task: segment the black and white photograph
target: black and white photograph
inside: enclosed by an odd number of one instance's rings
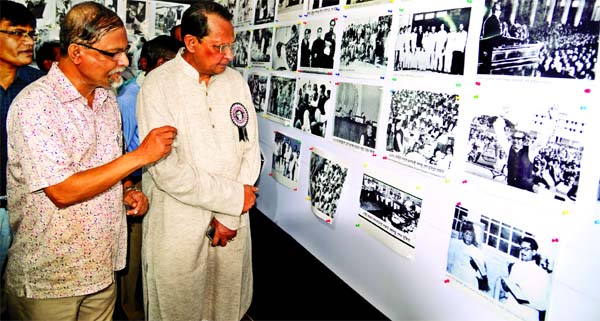
[[[417,90],[393,90],[390,106],[390,113],[388,118],[386,132],[387,136],[386,149],[389,153],[388,159],[392,160],[417,169],[432,173],[437,176],[442,175],[449,169],[453,157],[455,137],[454,132],[458,120],[459,108],[458,95]]]
[[[255,67],[268,68],[271,66],[273,35],[273,29],[271,28],[252,29],[250,52],[250,67]]]
[[[362,227],[375,237],[396,251],[411,258],[414,253],[416,242],[416,232],[420,219],[422,204],[422,198],[403,190],[396,184],[387,180],[382,176],[371,173],[363,173],[360,197],[360,206],[359,217],[364,221],[366,226]]]
[[[334,127],[333,132],[334,140],[364,151],[372,151],[376,148],[378,122],[382,91],[383,87],[352,83],[340,83],[338,84],[336,97]]]
[[[300,64],[299,69],[304,72],[315,72],[320,73],[331,72],[334,65],[334,61],[336,46],[336,30],[337,18],[330,18],[329,19],[308,21],[303,27],[301,31],[300,50]]]
[[[295,97],[296,79],[276,76],[272,76],[271,79],[270,88],[267,111],[268,119],[281,123],[286,126],[289,126],[292,120],[293,107],[295,102]]]
[[[235,2],[237,3],[236,9],[233,20],[235,26],[245,26],[251,24],[253,21],[253,15],[254,11],[253,0],[239,0]]]
[[[275,18],[276,0],[255,0],[254,19],[254,24],[256,25],[270,23],[274,22]]]
[[[236,12],[236,0],[214,0],[214,2],[216,2],[220,4],[227,9],[227,11],[231,13],[231,14],[235,14]]]
[[[346,6],[350,7],[369,6],[386,3],[390,3],[390,0],[346,0]]]
[[[463,75],[465,62],[465,53],[468,37],[471,8],[458,8],[452,9],[416,13],[402,16],[396,40],[394,51],[394,73],[411,71]]]
[[[170,30],[175,26],[181,23],[182,14],[190,5],[177,4],[168,2],[154,2],[155,10],[155,17],[154,21],[155,25],[155,28],[154,32],[155,36],[162,35],[170,35]]]
[[[333,104],[332,97],[332,85],[331,81],[320,79],[300,78],[297,82],[297,102],[294,113],[293,127],[320,137],[325,137],[328,117],[332,114]]]
[[[277,4],[277,19],[279,22],[293,20],[293,19],[297,20],[302,13],[303,13],[306,0],[279,0]]]
[[[150,37],[148,29],[148,23],[146,17],[148,9],[146,1],[141,1],[127,0],[127,4],[125,22],[128,35],[130,34],[138,36]]]
[[[267,108],[267,92],[268,84],[270,76],[268,74],[264,74],[250,73],[247,80],[253,100],[253,103],[257,114],[264,113]]]
[[[537,91],[533,88],[519,90],[513,89],[510,95],[500,92],[493,94],[480,95],[475,109],[479,111],[471,120],[468,138],[468,154],[466,164],[466,171],[494,183],[508,186],[511,193],[535,193],[545,200],[553,199],[572,203],[576,201],[580,175],[580,164],[584,149],[582,140],[589,124],[585,112],[573,97],[560,92],[553,94],[549,91]],[[522,197],[532,197],[528,194]]]
[[[275,136],[275,145],[273,150],[272,169],[272,176],[276,181],[290,189],[296,190],[298,187],[301,146],[301,141],[276,131]]]
[[[273,43],[272,62],[272,69],[278,71],[296,71],[298,58],[299,24],[293,24],[291,25],[275,27],[275,34]]]
[[[340,0],[309,0],[308,5],[308,10],[312,12],[323,11],[328,8],[331,9],[335,7],[336,6],[340,5]]]
[[[347,166],[321,151],[316,148],[312,150],[310,162],[309,185],[308,193],[310,198],[312,211],[315,215],[329,224],[333,224],[334,219],[337,209],[338,202],[343,189],[348,170]]]
[[[529,228],[499,216],[494,216],[484,213],[475,214],[470,209],[460,206],[455,206],[449,245],[446,271],[459,285],[488,299],[525,321],[544,321],[549,308],[549,299],[553,287],[554,269],[559,244],[553,241],[552,236],[538,234]]]
[[[485,10],[479,44],[478,74],[560,78],[567,79],[595,79],[595,68],[597,60],[599,26],[600,16],[597,11],[600,4],[596,1],[539,1],[485,0]]]
[[[339,69],[341,74],[345,76],[359,75],[361,78],[370,77],[379,78],[385,74],[387,69],[388,59],[386,52],[389,43],[388,38],[391,34],[392,14],[379,16],[368,14],[359,16],[349,16],[346,20],[341,43],[340,64]]]
[[[234,57],[232,63],[234,67],[247,67],[249,63],[249,59],[251,32],[250,30],[245,30],[243,31],[239,31],[235,33],[235,42],[232,48]]]

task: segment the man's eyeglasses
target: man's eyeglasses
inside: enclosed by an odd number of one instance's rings
[[[533,249],[526,247],[521,247],[520,250],[524,252],[530,251]]]
[[[33,40],[37,40],[38,36],[38,35],[35,31],[15,30],[0,30],[0,33],[3,33],[17,37],[20,40],[27,36]]]
[[[212,47],[219,51],[220,54],[223,54],[227,52],[227,50],[229,50],[233,51],[233,46],[235,45],[235,41],[234,43],[218,45],[212,45]]]
[[[107,57],[111,58],[112,60],[116,61],[118,60],[120,55],[122,54],[126,54],[128,50],[129,49],[120,50],[115,52],[111,52],[103,50],[93,47],[92,46],[80,43],[76,43],[76,44],[96,51]]]

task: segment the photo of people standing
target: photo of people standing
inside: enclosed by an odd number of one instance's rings
[[[302,78],[298,80],[297,89],[297,102],[294,114],[293,126],[299,129],[324,138],[326,133],[327,118],[330,113],[330,107],[333,103],[331,99],[331,91],[332,85],[330,81],[311,79],[304,79]]]
[[[311,21],[303,25],[304,27],[301,32],[300,51],[300,66],[303,71],[313,71],[318,72],[324,69],[332,69],[334,64],[334,59],[336,47],[336,19],[323,20]]]

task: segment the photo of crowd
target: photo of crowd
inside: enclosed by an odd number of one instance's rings
[[[498,112],[485,112],[472,119],[469,136],[469,150],[466,169],[469,173],[522,190],[543,195],[551,199],[574,202],[576,199],[580,175],[580,164],[583,152],[581,141],[587,121],[581,116],[567,113],[558,106],[552,104],[536,109],[532,108],[532,113],[516,117],[512,106],[507,104]]]
[[[324,137],[326,133],[327,119],[332,104],[331,95],[331,91],[332,85],[330,81],[299,78],[297,86],[297,94],[298,100],[294,114],[293,126],[299,129],[317,136]]]
[[[462,8],[412,14],[411,24],[401,24],[396,40],[394,55],[394,71],[403,71],[412,70],[422,72],[430,72],[460,75],[464,74],[465,52],[468,37],[471,8]]]
[[[549,299],[552,289],[557,247],[551,241],[534,234],[520,226],[516,226],[511,222],[496,216],[492,217],[484,214],[474,215],[467,208],[456,206],[450,238],[446,271],[464,286],[477,293],[492,299],[521,319],[527,321],[545,321],[549,306]]]
[[[285,186],[291,189],[294,189],[298,187],[299,170],[300,160],[301,142],[297,140],[279,132],[275,132],[275,145],[272,162],[272,177]]]
[[[232,63],[234,67],[248,67],[249,56],[248,54],[250,46],[250,42],[251,32],[248,30],[236,32],[235,37],[235,42],[232,48],[234,57]]]
[[[269,67],[271,64],[271,56],[272,48],[273,32],[272,28],[263,28],[261,29],[256,29],[252,31],[252,38],[250,52],[250,63],[252,67]]]
[[[557,1],[547,1],[539,3],[535,1],[486,0],[486,12],[483,22],[480,40],[478,74],[487,74],[574,79],[595,79],[595,66],[597,61],[599,24],[600,17],[597,13],[597,1],[570,1],[557,5]]]
[[[267,101],[266,97],[267,91],[267,86],[269,78],[269,75],[255,74],[249,74],[247,80],[253,100],[254,107],[257,113],[263,113],[267,108]]]
[[[183,12],[189,5],[180,5],[171,3],[163,2],[155,2],[155,29],[154,31],[155,35],[162,35],[164,34],[169,35],[172,28],[176,25],[180,24],[181,19]]]
[[[394,237],[414,248],[414,238],[413,234],[419,223],[422,205],[422,199],[367,174],[364,174],[360,196],[360,208],[368,213],[372,214],[373,218],[386,226],[390,227],[395,233]],[[401,238],[397,235],[405,235],[407,238]],[[412,241],[407,243],[408,238]]]
[[[374,149],[376,145],[376,139],[381,98],[382,87],[351,83],[340,83],[337,89],[334,126],[333,136],[339,138],[370,149]]]
[[[322,69],[333,69],[336,41],[336,32],[335,34],[336,19],[326,20],[310,21],[303,25],[302,34],[300,44],[300,66],[303,71],[318,71]]]
[[[272,76],[271,81],[267,113],[273,116],[276,116],[276,119],[288,125],[291,121],[294,103],[294,96],[296,85],[296,78],[288,78],[276,76]]]
[[[390,31],[392,20],[392,15],[387,15],[383,16],[372,16],[348,18],[343,33],[341,45],[340,66],[340,72],[350,72],[367,73],[376,71],[380,73],[385,72],[387,65],[388,58],[385,53],[388,45],[388,38]]]
[[[284,26],[280,26],[275,29],[274,47],[272,57],[272,69],[279,71],[294,71],[297,69],[298,45],[299,38],[298,33],[298,26],[294,24],[295,25]]]
[[[324,157],[314,150],[311,154],[310,167],[310,175],[309,194],[313,211],[315,210],[331,223],[337,210],[337,206],[344,184],[347,173],[347,168],[329,159]]]
[[[418,90],[397,90],[392,93],[390,114],[388,120],[386,150],[394,154],[400,155],[423,164],[429,164],[445,170],[449,168],[454,152],[454,130],[458,120],[459,106],[457,95],[453,94],[440,93]]]

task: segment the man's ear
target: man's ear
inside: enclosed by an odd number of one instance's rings
[[[195,46],[200,43],[199,42],[198,38],[192,35],[188,34],[184,36],[183,41],[187,50],[193,53],[194,51],[195,53]]]
[[[143,71],[148,71],[148,61],[146,57],[140,57],[138,63],[138,68]]]
[[[78,64],[82,61],[81,54],[81,46],[80,46],[76,44],[70,44],[67,50],[67,55],[74,64]]]

